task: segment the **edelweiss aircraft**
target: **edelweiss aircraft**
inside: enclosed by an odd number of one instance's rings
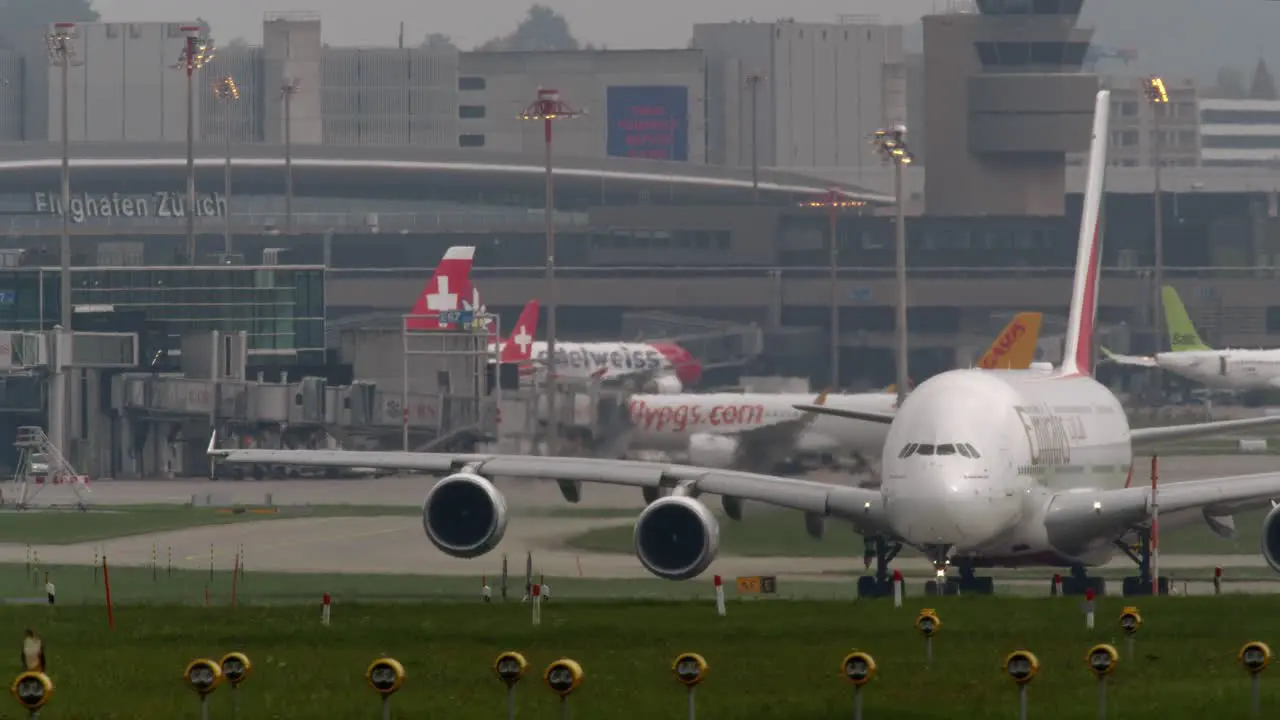
[[[696,577],[713,563],[719,547],[719,522],[698,496],[721,495],[727,516],[741,519],[744,499],[802,511],[811,534],[820,534],[825,517],[846,521],[875,543],[877,574],[860,579],[860,589],[873,594],[889,586],[887,559],[904,544],[921,549],[934,559],[941,580],[949,567],[959,567],[961,577],[944,585],[990,592],[991,580],[974,578],[974,568],[996,565],[1052,565],[1072,568],[1066,591],[1104,590],[1101,579],[1088,578],[1084,568],[1107,561],[1152,520],[1155,502],[1152,488],[1128,483],[1135,445],[1234,431],[1280,421],[1272,417],[1131,430],[1118,399],[1090,376],[1099,276],[1100,242],[1096,231],[1105,169],[1110,92],[1098,92],[1080,237],[1062,367],[1048,370],[953,370],[922,382],[895,413],[847,412],[815,406],[803,408],[890,425],[883,453],[883,482],[878,489],[850,487],[746,472],[685,465],[602,459],[485,454],[217,449],[213,436],[207,453],[223,462],[407,469],[445,474],[425,493],[422,522],[427,539],[448,556],[475,558],[496,548],[508,522],[507,504],[490,477],[555,478],[566,500],[580,500],[583,481],[638,487],[649,502],[634,522],[637,560],[654,575],[676,581]],[[1232,512],[1266,505],[1280,493],[1280,472],[1173,483],[1158,489],[1161,523],[1201,521],[1222,533],[1230,530]],[[1280,508],[1264,518],[1262,552],[1269,565],[1280,572]],[[1140,580],[1129,579],[1125,590],[1140,591]]]
[[[794,406],[809,403],[837,409],[885,414],[894,412],[896,394],[893,387],[881,392],[849,394],[822,394],[816,402],[812,395],[784,393],[730,393],[659,395],[633,395],[630,404],[632,423],[631,449],[683,454],[691,464],[719,468],[736,468],[767,472],[794,472],[800,469],[796,456],[852,454],[863,467],[877,466],[888,428],[882,424],[826,415],[815,416]],[[1012,319],[978,361],[978,368],[1027,369],[1033,360],[1042,320],[1041,313],[1021,313]]]
[[[1102,349],[1108,359],[1119,364],[1146,367],[1156,367],[1216,389],[1244,391],[1280,388],[1280,349],[1235,349],[1213,350],[1203,343],[1175,289],[1171,286],[1164,286],[1161,291],[1172,352],[1157,353],[1154,357],[1118,355]]]
[[[703,371],[700,363],[685,349],[674,343],[608,342],[562,342],[556,346],[558,377],[582,380],[592,379],[613,380],[626,377],[642,379],[659,393],[677,393],[699,382]],[[539,302],[532,299],[526,304],[507,341],[500,341],[495,335],[490,341],[498,347],[501,363],[528,364],[529,373],[545,372],[547,361],[547,343],[533,339],[538,329]],[[462,269],[461,262],[451,266],[452,273],[441,280],[433,277],[412,311],[413,315],[439,312],[438,308],[483,310],[478,291],[470,281],[471,258],[475,248],[451,248],[450,252],[466,250],[466,274],[454,282],[464,297],[471,297],[472,303],[456,307],[456,298],[447,294],[450,278]],[[432,330],[440,327],[435,317],[410,318],[410,329]]]

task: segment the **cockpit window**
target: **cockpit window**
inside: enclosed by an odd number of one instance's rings
[[[966,447],[973,458],[980,458],[981,456],[975,448],[971,444],[965,443],[963,447]]]
[[[936,449],[936,454],[940,456],[947,455],[952,455],[956,453],[955,445],[949,444],[938,445]]]
[[[972,457],[967,448],[965,444],[961,443],[956,445],[956,448],[959,453],[960,454],[965,457]]]
[[[928,444],[921,444],[916,448],[915,453],[920,455],[929,456],[934,455],[935,448],[934,445]]]

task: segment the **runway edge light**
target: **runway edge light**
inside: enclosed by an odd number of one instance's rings
[[[17,676],[10,689],[12,695],[21,706],[33,714],[50,701],[54,691],[54,686],[50,678],[42,672],[26,671]]]
[[[1260,717],[1260,675],[1270,664],[1273,658],[1272,651],[1266,643],[1259,641],[1252,641],[1245,644],[1239,652],[1238,659],[1244,669],[1250,674],[1251,686],[1251,701],[1253,718]]]
[[[862,689],[874,676],[876,669],[875,660],[866,652],[854,651],[844,657],[841,666],[841,670],[845,679],[854,686],[854,720],[862,720],[862,700],[861,693]]]
[[[672,666],[672,671],[678,681],[687,688],[688,708],[688,719],[693,720],[696,716],[695,691],[697,685],[704,681],[709,667],[706,661],[699,653],[682,653],[674,659]]]
[[[1011,677],[1018,688],[1019,704],[1019,720],[1027,720],[1027,688],[1038,673],[1039,667],[1038,660],[1034,654],[1026,650],[1018,650],[1009,654],[1004,661],[1003,668],[1007,675]]]

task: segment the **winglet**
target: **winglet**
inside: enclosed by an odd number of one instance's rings
[[[1096,97],[1090,154],[1088,160],[1088,173],[1082,212],[1072,293],[1061,372],[1065,375],[1089,375],[1092,371],[1093,340],[1096,320],[1102,239],[1100,234],[1101,206],[1106,169],[1110,104],[1110,92],[1102,89]]]
[[[828,389],[820,393],[814,401],[813,404],[817,406],[825,406],[827,399],[830,390]]]

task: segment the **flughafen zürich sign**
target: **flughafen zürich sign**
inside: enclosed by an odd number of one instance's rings
[[[187,199],[184,192],[160,191],[148,193],[73,193],[70,198],[70,221],[79,224],[97,218],[184,218]],[[226,211],[226,201],[224,195],[216,193],[197,193],[195,207],[197,217],[222,217]],[[31,206],[35,214],[60,216],[62,212],[62,198],[59,192],[33,192]]]

